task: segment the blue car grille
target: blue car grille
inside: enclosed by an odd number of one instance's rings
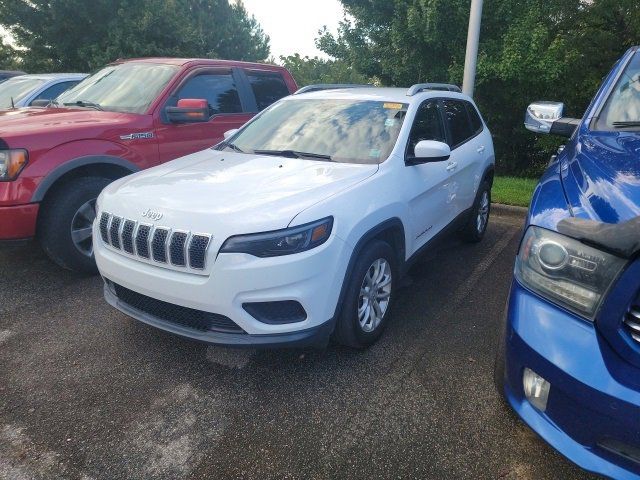
[[[640,343],[640,305],[632,305],[628,311],[626,317],[624,321],[626,329],[630,335],[636,342]]]
[[[207,252],[211,239],[211,235],[181,231],[172,231],[169,227],[151,225],[137,222],[133,220],[115,216],[107,212],[102,212],[99,222],[100,235],[103,242],[108,245],[127,254],[158,263],[198,270],[203,270],[206,265]]]

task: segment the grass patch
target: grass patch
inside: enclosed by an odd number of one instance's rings
[[[539,180],[535,179],[512,177],[505,177],[497,176],[494,180],[492,191],[492,202],[518,206],[528,207],[534,190]]]

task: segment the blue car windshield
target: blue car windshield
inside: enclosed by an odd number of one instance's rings
[[[605,104],[597,123],[597,129],[602,130],[631,130],[640,131],[640,52],[637,52],[628,64],[625,69]]]

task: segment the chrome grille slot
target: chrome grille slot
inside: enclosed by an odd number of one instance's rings
[[[98,225],[103,243],[128,254],[145,260],[165,264],[169,267],[180,267],[193,270],[205,270],[207,250],[211,242],[212,236],[205,233],[192,233],[188,231],[176,230],[163,226],[156,226],[145,223],[139,223],[134,220],[117,216],[107,212],[101,212]]]
[[[135,227],[135,222],[132,220],[125,220],[123,225],[121,238],[122,242],[122,247],[124,251],[130,254],[134,254],[133,234]]]
[[[191,238],[188,249],[189,261],[189,266],[194,269],[205,269],[206,251],[211,238],[209,235],[201,234],[194,234]]]
[[[185,252],[185,248],[186,242],[188,235],[186,232],[177,231],[172,234],[169,246],[169,255],[171,264],[175,266],[186,266]]]
[[[636,342],[640,343],[640,306],[635,305],[631,307],[627,313],[626,317],[624,322],[628,332],[631,336]]]
[[[167,240],[169,233],[169,229],[161,227],[157,227],[154,231],[153,238],[151,243],[151,247],[152,257],[154,261],[162,263],[167,263]]]
[[[138,228],[135,241],[136,245],[136,249],[138,256],[146,259],[150,259],[149,245],[149,241],[151,226],[143,224],[140,224]]]
[[[120,229],[122,218],[114,216],[111,221],[109,230],[110,238],[110,242],[113,247],[117,249],[121,249],[120,238]]]
[[[100,221],[99,227],[102,239],[104,243],[109,244],[109,234],[108,230],[110,217],[110,214],[103,212],[101,216]]]

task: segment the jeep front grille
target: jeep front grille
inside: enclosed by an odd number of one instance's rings
[[[100,235],[103,242],[115,249],[136,257],[158,263],[171,265],[177,267],[189,267],[196,270],[201,270],[205,268],[207,251],[212,237],[208,234],[192,233],[180,230],[172,231],[169,227],[151,225],[113,215],[107,212],[102,212],[99,222]]]
[[[631,336],[636,342],[640,343],[640,306],[636,305],[631,307],[627,313],[624,322],[627,330]]]

